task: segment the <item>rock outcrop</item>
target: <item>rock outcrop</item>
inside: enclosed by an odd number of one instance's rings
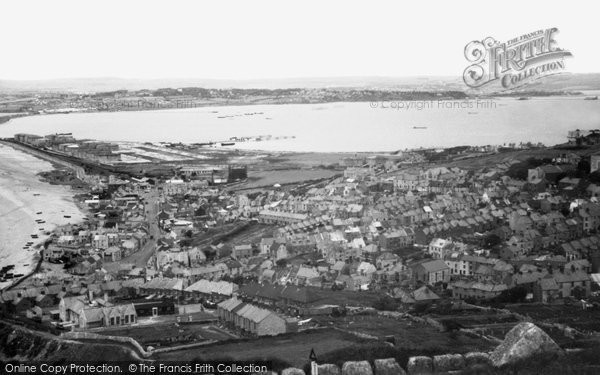
[[[464,357],[460,354],[446,354],[444,355],[438,355],[433,357],[433,368],[436,373],[445,373],[451,371],[455,371],[464,369],[465,365],[465,361]]]
[[[506,334],[504,341],[491,353],[490,357],[494,366],[499,367],[517,363],[532,358],[551,358],[562,354],[560,347],[541,329],[532,323],[526,322],[518,324]]]
[[[342,375],[373,375],[373,371],[368,361],[351,361],[349,362],[345,362],[342,368]]]
[[[321,375],[340,375],[342,374],[341,370],[337,365],[331,364],[322,364],[317,366],[318,368],[318,374]]]
[[[431,358],[426,356],[416,356],[414,357],[410,357],[407,366],[407,370],[409,374],[419,375],[432,374],[433,372],[433,362]]]
[[[378,359],[374,361],[374,369],[376,375],[404,375],[407,373],[400,366],[394,358],[389,358],[387,359]]]

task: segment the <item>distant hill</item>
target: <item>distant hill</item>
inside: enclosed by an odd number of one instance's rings
[[[146,89],[197,87],[217,89],[252,89],[327,88],[350,89],[440,91],[468,91],[461,77],[441,76],[416,76],[414,77],[322,77],[278,79],[235,80],[201,79],[196,78],[130,79],[110,77],[102,78],[85,78],[38,80],[0,80],[0,92],[42,91],[47,92],[103,92],[121,90],[128,90],[132,91]],[[526,86],[525,90],[554,91],[567,91],[600,90],[600,73],[577,74],[566,73],[548,77]]]
[[[106,78],[88,78],[37,80],[0,80],[0,92],[21,91],[88,92],[101,92],[121,90],[134,90],[167,88],[198,87],[218,89],[226,89],[230,88],[249,89],[253,88],[264,89],[313,88],[357,88],[391,90],[461,90],[463,85],[461,79],[453,77],[379,77],[305,78],[250,80],[233,80],[199,79],[194,78],[186,79],[128,79],[108,77]]]

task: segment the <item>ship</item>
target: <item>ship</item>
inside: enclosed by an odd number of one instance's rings
[[[200,143],[195,143],[194,145],[201,147],[212,146],[214,145],[214,142],[202,142]]]
[[[527,97],[520,97],[516,100],[528,100],[531,98]]]
[[[427,127],[425,126],[413,126],[413,129],[427,129]]]
[[[583,100],[598,100],[598,96],[593,96],[591,97],[587,97]]]
[[[221,146],[231,146],[235,145],[235,142],[221,142]]]

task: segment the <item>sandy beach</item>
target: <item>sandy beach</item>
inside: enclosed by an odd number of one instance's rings
[[[70,187],[49,184],[41,181],[37,173],[54,169],[50,163],[4,145],[0,144],[0,267],[11,265],[15,266],[13,273],[26,275],[34,269],[39,257],[39,249],[36,245],[41,244],[48,236],[44,234],[57,226],[81,221],[84,215],[75,204]],[[13,282],[0,283],[0,289],[4,288]],[[30,240],[34,243],[27,249],[23,249]],[[37,223],[36,219],[46,221],[41,224]],[[32,238],[31,234],[36,234],[39,238]],[[64,218],[65,214],[71,218]]]

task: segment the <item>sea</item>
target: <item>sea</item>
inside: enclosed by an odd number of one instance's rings
[[[421,148],[439,148],[464,145],[501,145],[513,143],[528,142],[552,145],[566,142],[568,130],[600,128],[600,100],[585,100],[583,96],[571,97],[554,97],[549,97],[380,102],[349,102],[318,104],[290,104],[206,107],[144,111],[73,113],[39,115],[17,118],[0,125],[0,137],[11,137],[17,133],[29,133],[41,135],[56,133],[72,133],[75,138],[112,141],[201,143],[216,142],[236,143],[231,148],[275,151],[312,152],[385,152]],[[245,137],[253,140],[240,142],[236,140]]]

